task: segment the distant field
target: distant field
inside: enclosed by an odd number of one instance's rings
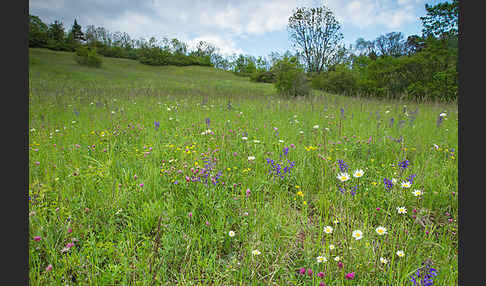
[[[458,145],[457,105],[429,104],[344,97],[316,92],[308,98],[287,99],[279,97],[271,84],[254,83],[245,78],[207,67],[151,67],[131,60],[104,58],[103,69],[78,66],[70,53],[31,48],[29,56],[29,276],[31,285],[316,285],[323,281],[328,285],[414,285],[411,275],[431,273],[435,285],[457,285]]]

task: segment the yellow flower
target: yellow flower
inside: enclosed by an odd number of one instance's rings
[[[307,202],[305,201],[302,202],[304,203],[302,204],[307,205]]]
[[[298,193],[297,191],[297,195],[301,197],[305,196],[304,195],[302,191],[299,191]]]

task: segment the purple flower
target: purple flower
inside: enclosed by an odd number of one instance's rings
[[[326,284],[325,283],[321,281],[319,284],[319,286],[326,286]]]
[[[300,276],[301,275],[304,275],[306,273],[306,269],[305,268],[301,268],[299,271]]]
[[[155,130],[158,130],[160,126],[160,122],[156,121],[154,121]]]
[[[410,164],[409,160],[405,160],[398,163],[398,164],[402,169],[406,169],[409,165]]]
[[[351,273],[346,274],[345,278],[350,280],[355,278],[355,272],[351,272]]]
[[[313,272],[312,269],[308,269],[307,272],[308,275],[311,276],[312,276]]]
[[[386,178],[384,178],[384,181],[385,187],[388,191],[389,190],[393,187],[393,182],[390,180]]]
[[[347,164],[342,160],[338,160],[339,167],[342,173],[343,172],[347,172],[348,168]]]
[[[34,239],[34,241],[40,241],[42,239],[41,236],[35,236]]]
[[[318,274],[317,272],[317,276],[322,278],[323,277],[325,276],[323,272],[319,272]]]
[[[246,196],[249,197],[251,192],[249,188],[246,190]]]

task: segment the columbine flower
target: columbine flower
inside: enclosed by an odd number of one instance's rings
[[[349,180],[350,178],[349,174],[345,173],[341,173],[336,177],[342,182],[344,182]]]
[[[399,214],[403,214],[407,213],[407,209],[404,207],[397,207],[397,210]]]
[[[403,256],[405,255],[403,251],[399,250],[396,252],[397,256],[401,257],[405,257]]]
[[[258,250],[256,249],[252,251],[252,254],[255,256],[257,256],[261,254],[262,253]]]
[[[352,236],[357,240],[362,239],[363,235],[362,231],[358,230],[354,230],[356,231],[353,231]]]
[[[419,190],[415,190],[412,192],[417,198],[417,196],[421,196],[423,193],[423,191]]]
[[[363,176],[364,172],[363,170],[359,169],[355,171],[353,175],[354,177],[358,178]]]
[[[322,256],[319,256],[316,258],[317,262],[318,263],[327,262],[327,258],[326,258]]]
[[[411,185],[410,181],[404,181],[401,183],[401,187],[404,188],[410,188],[411,186]]]
[[[235,236],[235,232],[233,231],[229,231],[228,234],[230,237],[234,237]]]
[[[383,264],[387,264],[388,262],[388,260],[386,258],[380,257],[380,262]]]
[[[331,234],[333,232],[333,228],[331,226],[328,226],[324,227],[324,232],[328,234]]]
[[[384,227],[380,226],[378,227],[377,227],[375,231],[380,235],[383,235],[387,233],[387,231]]]

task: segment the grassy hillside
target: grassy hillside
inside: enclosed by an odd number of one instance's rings
[[[32,285],[323,285],[412,285],[411,279],[430,275],[436,285],[457,285],[458,221],[458,119],[457,106],[354,98],[317,93],[310,97],[285,99],[276,95],[272,85],[258,83],[207,67],[151,67],[129,60],[106,58],[102,69],[85,68],[76,64],[70,53],[31,49],[30,55],[29,154],[29,276]]]
[[[275,94],[275,90],[271,84],[258,83],[250,82],[248,77],[240,77],[228,72],[209,67],[193,66],[184,67],[168,66],[151,66],[142,64],[134,60],[110,58],[103,57],[103,67],[99,69],[82,66],[76,63],[72,53],[53,51],[45,49],[31,49],[29,51],[29,64],[30,84],[32,88],[37,89],[59,90],[60,88],[73,89],[83,88],[87,89],[102,86],[104,90],[144,90],[148,89],[157,90],[166,94],[201,94],[224,95],[230,94],[235,95],[266,95]]]

